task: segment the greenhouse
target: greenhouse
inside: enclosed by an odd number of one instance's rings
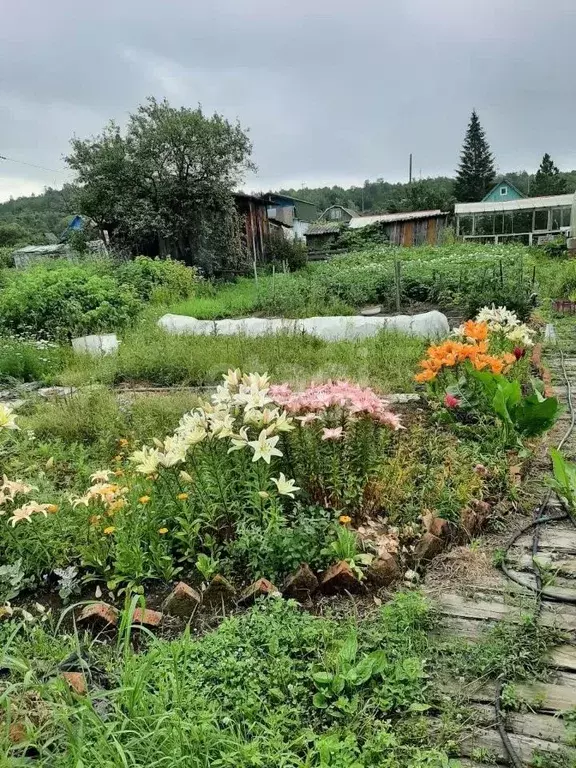
[[[531,245],[544,242],[561,234],[570,235],[570,221],[574,195],[569,194],[527,198],[513,200],[489,202],[459,203],[455,205],[456,235],[466,240],[478,240],[482,242],[498,242],[516,241]]]

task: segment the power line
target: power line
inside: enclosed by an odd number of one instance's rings
[[[66,173],[65,169],[53,169],[38,165],[19,160],[2,155],[0,155],[0,160],[2,160],[16,163],[43,170],[45,171],[57,173]]]

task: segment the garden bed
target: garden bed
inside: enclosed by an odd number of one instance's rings
[[[555,401],[530,394],[528,355],[503,351],[506,343],[530,342],[531,332],[518,325],[507,342],[504,331],[496,331],[488,349],[486,323],[467,323],[460,332],[467,341],[448,341],[430,349],[417,379],[429,381],[429,401],[390,404],[372,389],[344,381],[310,386],[302,390],[289,384],[271,385],[267,377],[230,370],[208,401],[191,392],[126,400],[104,389],[90,389],[59,401],[29,406],[21,432],[6,431],[5,464],[8,476],[35,476],[36,491],[28,478],[4,486],[6,519],[0,533],[10,566],[4,575],[4,590],[10,597],[42,585],[59,590],[65,603],[88,597],[86,582],[121,607],[126,594],[141,593],[152,608],[160,607],[175,582],[184,581],[199,597],[193,611],[209,622],[212,609],[221,614],[222,601],[209,598],[210,590],[220,585],[226,607],[250,604],[255,596],[276,592],[308,601],[329,594],[386,588],[398,581],[414,581],[428,562],[451,543],[469,539],[513,498],[521,467],[520,438],[532,438],[555,420]],[[41,494],[41,503],[24,498]]]

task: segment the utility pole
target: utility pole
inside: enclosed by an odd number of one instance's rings
[[[412,171],[413,157],[412,153],[410,153],[409,158],[409,184],[413,183],[412,182]]]

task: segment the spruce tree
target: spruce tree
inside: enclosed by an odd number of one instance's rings
[[[530,189],[530,196],[537,196],[558,195],[566,192],[566,182],[564,178],[560,176],[559,169],[555,165],[548,153],[545,153]]]
[[[482,200],[494,183],[495,179],[494,159],[475,110],[473,110],[465,136],[456,178],[455,189],[456,199],[461,202],[474,202]]]

